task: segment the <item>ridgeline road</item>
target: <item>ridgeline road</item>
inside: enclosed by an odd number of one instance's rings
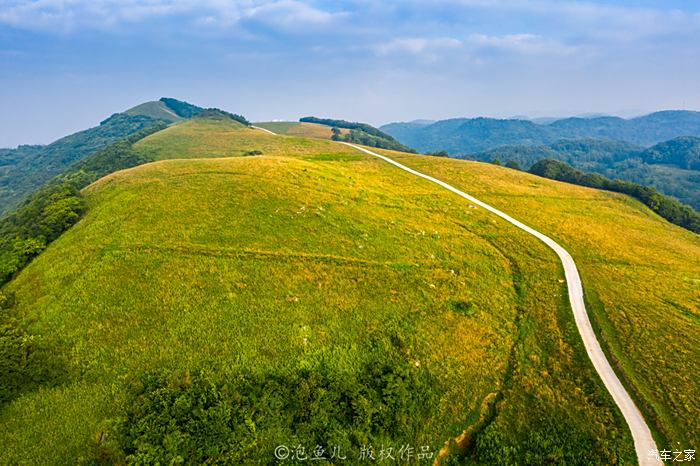
[[[649,455],[650,450],[658,450],[649,428],[640,412],[614,372],[601,348],[591,325],[584,303],[582,285],[574,260],[566,250],[552,239],[489,205],[442,181],[409,168],[387,157],[358,146],[343,142],[347,146],[381,159],[403,170],[432,182],[480,206],[539,239],[552,249],[558,256],[563,266],[567,285],[569,300],[574,316],[576,325],[581,336],[588,355],[601,379],[625,418],[633,437],[636,454],[640,465],[662,465],[662,462]]]
[[[250,127],[254,129],[255,129],[268,133],[272,135],[277,135],[277,133],[274,133],[274,132],[264,128],[252,125]]]

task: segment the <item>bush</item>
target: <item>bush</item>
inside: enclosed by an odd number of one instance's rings
[[[202,112],[202,108],[184,101],[180,101],[176,99],[163,97],[159,100],[162,102],[175,113],[179,116],[183,118],[190,118]]]
[[[175,378],[164,374],[146,374],[135,388],[125,417],[115,423],[111,442],[103,446],[101,456],[108,450],[108,459],[121,458],[137,464],[239,464],[267,458],[273,463],[276,445],[306,445],[307,451],[319,444],[329,451],[337,445],[348,459],[364,444],[398,444],[414,438],[431,406],[435,406],[437,393],[434,380],[427,371],[418,369],[405,362],[386,360],[378,356],[367,362],[358,373],[340,373],[327,367],[299,368],[285,372],[241,373],[227,381],[202,372],[192,377],[188,372]]]
[[[217,108],[208,108],[197,114],[194,118],[202,118],[217,119],[221,120],[226,119],[230,119],[240,123],[246,126],[250,126],[251,124],[246,118],[240,115],[231,113]]]
[[[23,393],[33,390],[43,385],[59,383],[63,381],[66,372],[64,359],[55,351],[50,349],[42,337],[28,333],[19,320],[11,316],[12,298],[0,292],[0,406],[18,397]]]
[[[415,153],[414,150],[400,143],[391,136],[368,124],[323,118],[309,117],[303,117],[299,121],[304,122],[320,124],[332,127],[332,134],[331,139],[341,141],[365,145],[371,147]],[[339,128],[349,129],[351,131],[344,136],[340,133]]]

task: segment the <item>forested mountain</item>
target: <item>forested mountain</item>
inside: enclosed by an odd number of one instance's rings
[[[380,129],[403,143],[424,152],[446,150],[452,155],[468,154],[484,151],[506,145],[538,145],[549,144],[562,139],[600,138],[616,140],[647,147],[651,145],[681,136],[700,136],[700,112],[682,111],[663,111],[632,119],[624,119],[616,117],[576,118],[561,119],[548,124],[538,124],[528,120],[506,120],[486,118],[464,118],[444,120],[429,124],[422,122],[384,124]]]
[[[696,137],[680,137],[675,139],[658,144],[642,152],[641,156],[644,161],[651,164],[665,164],[677,166],[679,168],[693,170],[700,170],[700,138]]]
[[[0,149],[0,214],[23,199],[27,195],[74,163],[124,137],[134,134],[143,129],[158,122],[171,123],[194,115],[202,111],[200,107],[173,99],[163,98],[158,101],[145,103],[121,113],[114,114],[100,123],[100,125],[65,137],[45,146],[37,145],[22,145],[15,149]]]

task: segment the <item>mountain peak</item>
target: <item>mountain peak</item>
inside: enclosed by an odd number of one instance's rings
[[[202,108],[192,104],[172,98],[163,97],[157,101],[151,101],[145,102],[129,109],[123,113],[133,116],[145,116],[171,123],[184,119],[190,118],[203,110]]]

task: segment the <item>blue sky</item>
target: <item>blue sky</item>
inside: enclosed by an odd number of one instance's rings
[[[252,119],[294,119],[307,115],[329,116],[381,124],[390,121],[479,115],[501,117],[517,115],[542,116],[602,112],[630,115],[662,109],[700,109],[700,1],[431,0],[353,0],[340,2],[288,0],[140,0],[0,0],[0,148],[23,143],[43,143],[96,124],[106,117],[144,101],[170,96],[243,114]]]

